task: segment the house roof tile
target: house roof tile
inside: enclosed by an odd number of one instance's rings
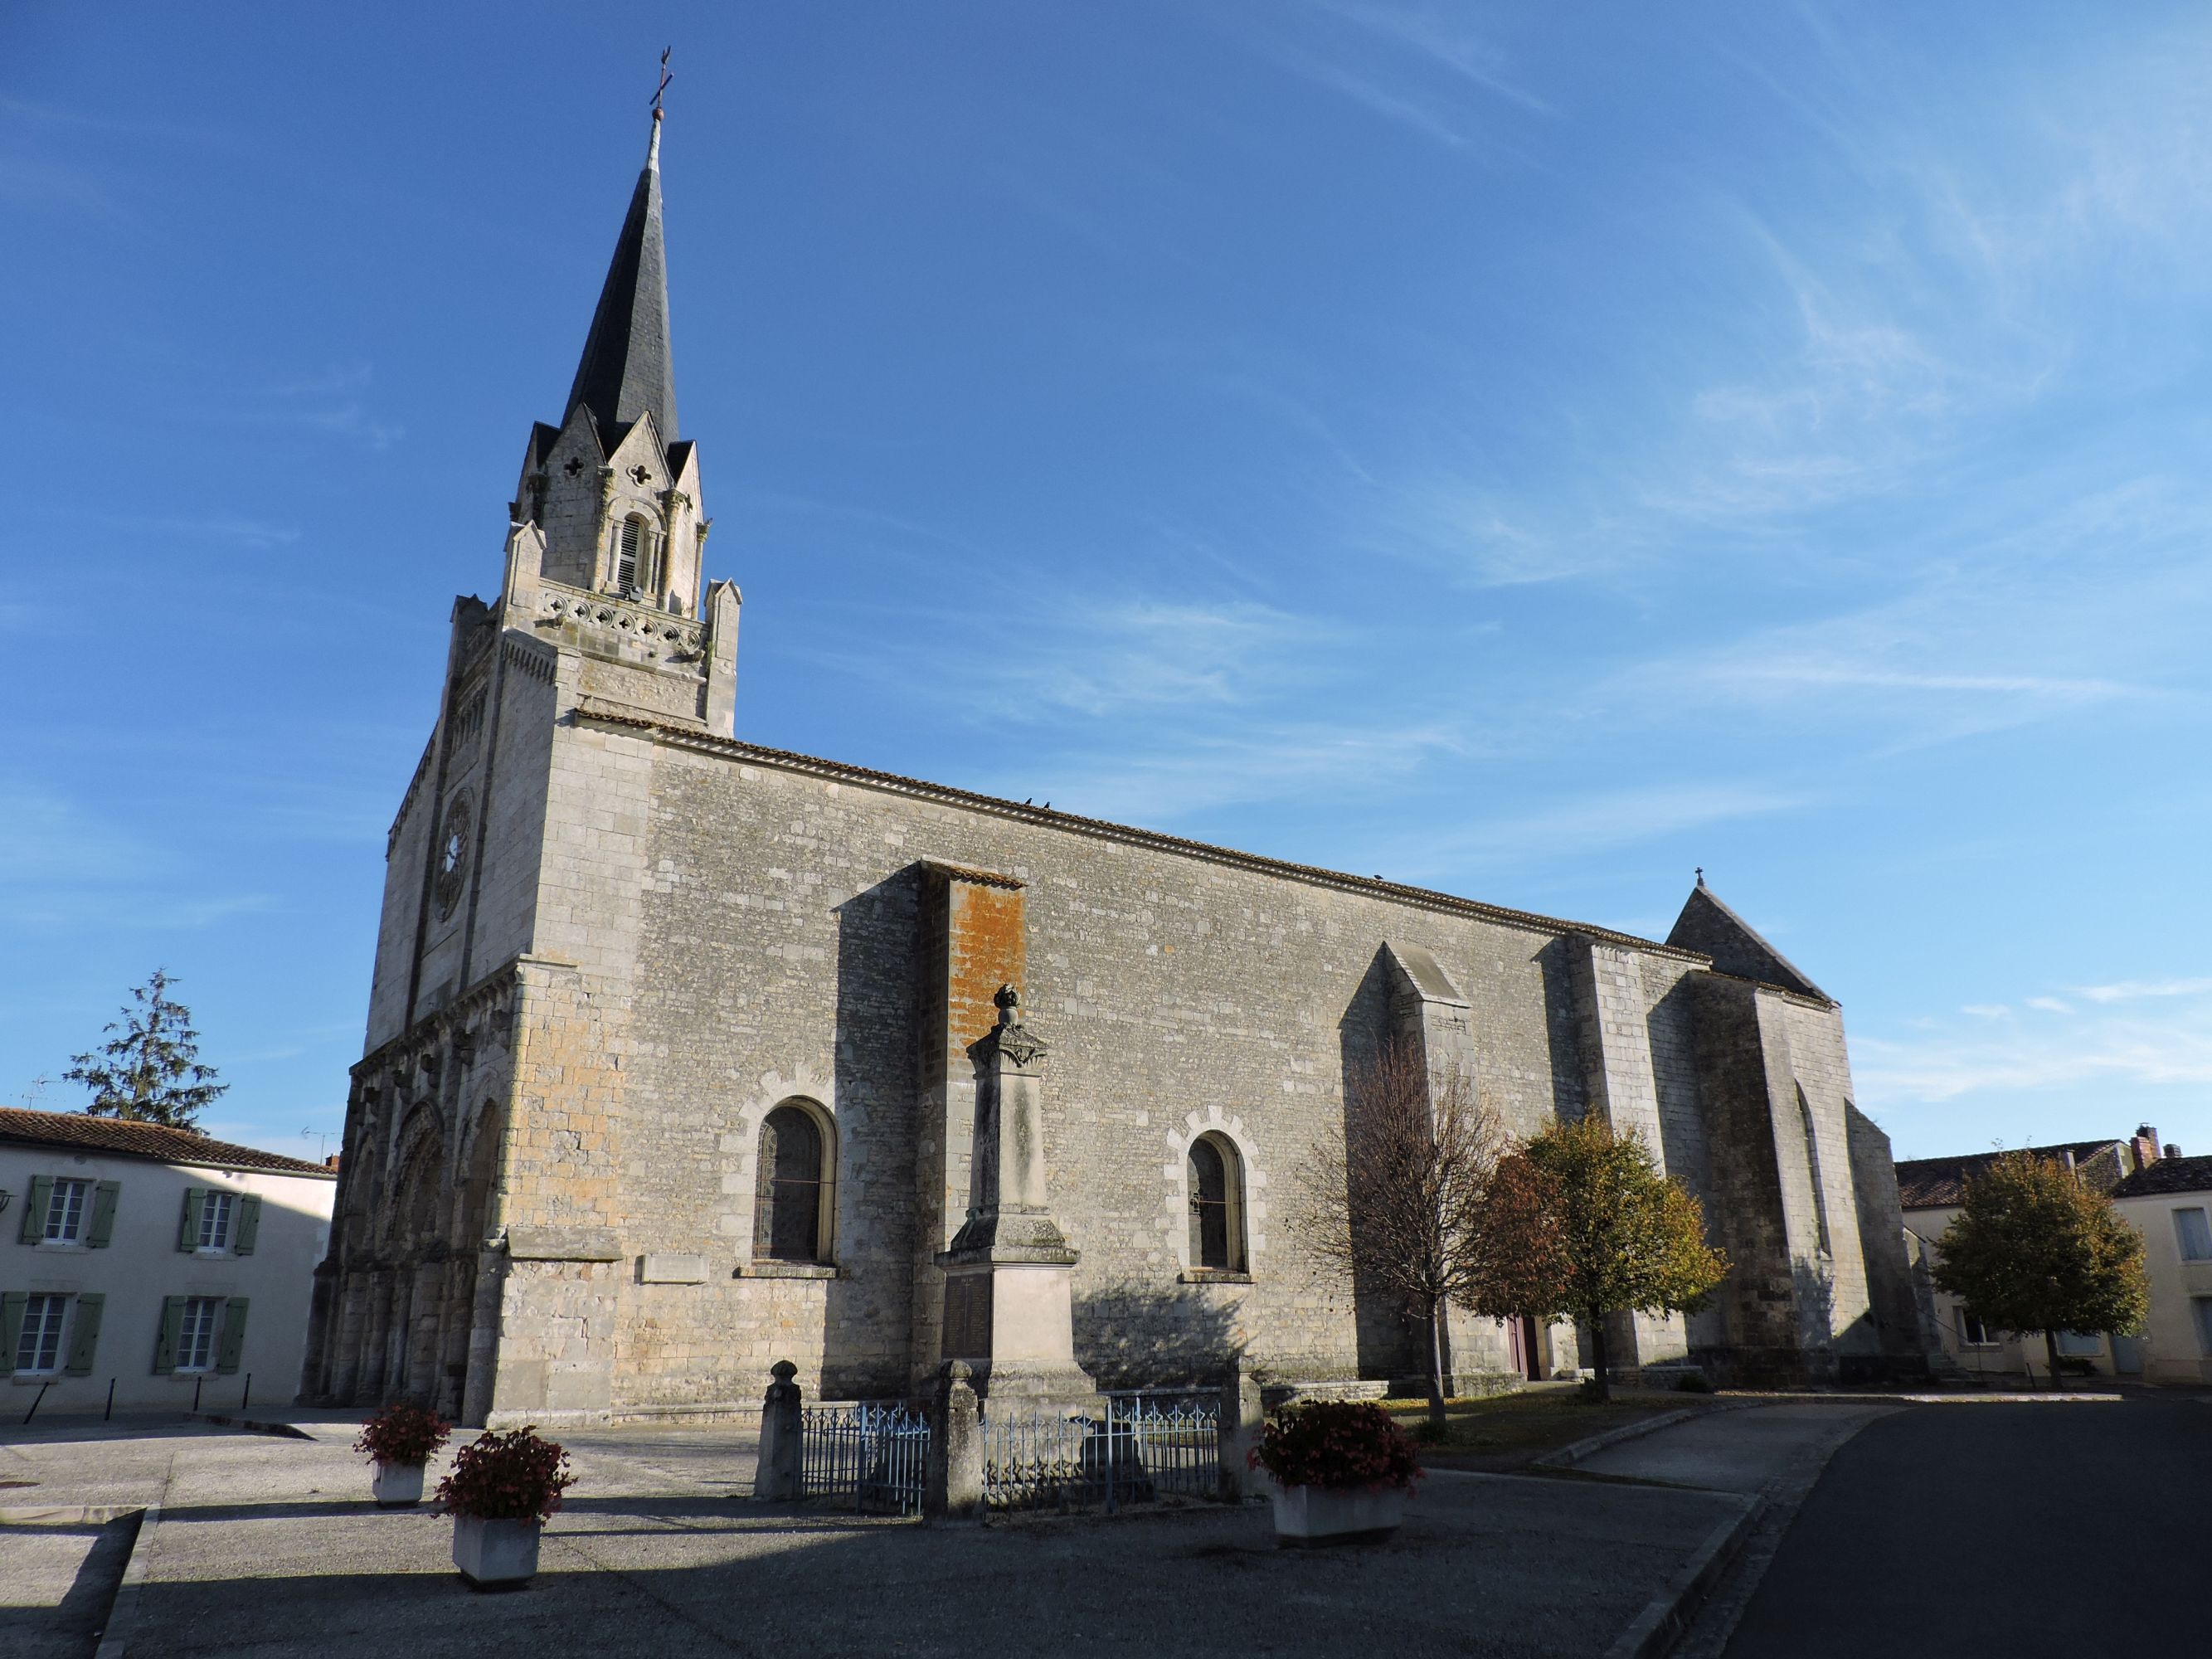
[[[1895,1165],[1901,1205],[1905,1210],[1954,1206],[1963,1203],[1965,1182],[1981,1174],[2006,1152],[1993,1151],[1983,1153],[1898,1162]],[[2045,1158],[2056,1158],[2070,1152],[2078,1168],[2106,1155],[2114,1161],[2108,1181],[2116,1180],[2126,1167],[2128,1152],[2125,1141],[2106,1139],[2023,1149]]]
[[[2161,1158],[2122,1181],[2112,1192],[2116,1199],[2190,1192],[2212,1191],[2212,1156]]]
[[[0,1107],[0,1140],[52,1146],[175,1164],[226,1166],[332,1178],[334,1171],[323,1165],[210,1138],[190,1130],[79,1113],[56,1113]]]

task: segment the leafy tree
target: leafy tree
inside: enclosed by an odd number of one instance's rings
[[[1425,1333],[1429,1419],[1443,1425],[1449,1348],[1445,1309],[1453,1303],[1472,1309],[1484,1253],[1481,1237],[1488,1188],[1504,1144],[1502,1131],[1463,1070],[1455,1066],[1432,1074],[1419,1047],[1400,1042],[1388,1046],[1351,1080],[1344,1136],[1318,1140],[1297,1170],[1304,1202],[1293,1207],[1289,1224],[1327,1273],[1370,1285],[1400,1304]]]
[[[2057,1334],[2062,1330],[2128,1333],[2138,1328],[2149,1311],[2143,1240],[2103,1194],[2086,1186],[2058,1161],[2023,1152],[2002,1156],[1966,1182],[1962,1207],[1941,1240],[1933,1281],[1937,1288],[1961,1297],[1986,1323],[2010,1330],[2042,1332],[2053,1387],[2059,1372]]]
[[[228,1087],[215,1081],[216,1071],[198,1060],[198,1032],[192,1028],[189,1009],[167,995],[173,979],[157,969],[145,986],[134,988],[119,1019],[104,1028],[112,1039],[96,1049],[76,1055],[65,1079],[84,1084],[94,1095],[84,1112],[194,1131],[196,1116]]]
[[[1598,1395],[1610,1398],[1606,1316],[1624,1311],[1664,1313],[1692,1310],[1718,1286],[1730,1267],[1725,1254],[1705,1244],[1701,1206],[1685,1187],[1660,1173],[1651,1152],[1633,1132],[1623,1137],[1594,1113],[1572,1124],[1554,1124],[1501,1162],[1491,1187],[1475,1301],[1478,1310],[1501,1317],[1577,1318],[1590,1329]]]

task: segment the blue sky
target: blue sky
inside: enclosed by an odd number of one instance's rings
[[[0,12],[0,301],[9,319],[0,643],[0,1101],[76,1105],[59,1073],[155,964],[173,971],[232,1091],[204,1120],[215,1133],[298,1152],[337,1127],[363,1022],[385,831],[428,731],[453,594],[495,591],[506,507],[532,419],[556,419],[642,148],[657,51],[677,48],[665,162],[680,412],[702,449],[711,574],[745,591],[738,732],[750,739],[1654,935],[1667,930],[1694,866],[1845,1006],[1861,1097],[1906,1157],[2158,1127],[2189,1152],[2212,1151],[2212,977],[2203,862],[2212,453],[2212,19],[2197,6],[1488,7],[1323,2],[200,8],[19,2]]]

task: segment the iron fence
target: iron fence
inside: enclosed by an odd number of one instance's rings
[[[866,1405],[809,1408],[801,1412],[800,1495],[805,1498],[849,1498],[857,1510],[907,1516],[921,1511],[931,1431],[927,1418],[901,1405]]]
[[[1194,1498],[1212,1498],[1218,1491],[1218,1401],[1199,1395],[1127,1393],[1106,1395],[1103,1412],[1049,1416],[987,1407],[982,1421],[985,1498],[989,1507],[1003,1510],[1103,1505],[1110,1512],[1125,1504],[1148,1502],[1164,1493]]]

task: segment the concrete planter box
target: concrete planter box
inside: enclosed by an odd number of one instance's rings
[[[420,1503],[422,1497],[425,1473],[424,1464],[394,1464],[380,1462],[375,1463],[372,1486],[374,1500],[380,1507],[392,1508],[410,1506]]]
[[[1273,1486],[1272,1498],[1279,1546],[1312,1547],[1382,1540],[1389,1537],[1401,1524],[1407,1493],[1401,1487],[1336,1489],[1310,1486]]]
[[[504,1589],[522,1588],[537,1571],[542,1523],[536,1520],[484,1520],[465,1516],[455,1516],[452,1554],[455,1565],[472,1588],[479,1589]]]

